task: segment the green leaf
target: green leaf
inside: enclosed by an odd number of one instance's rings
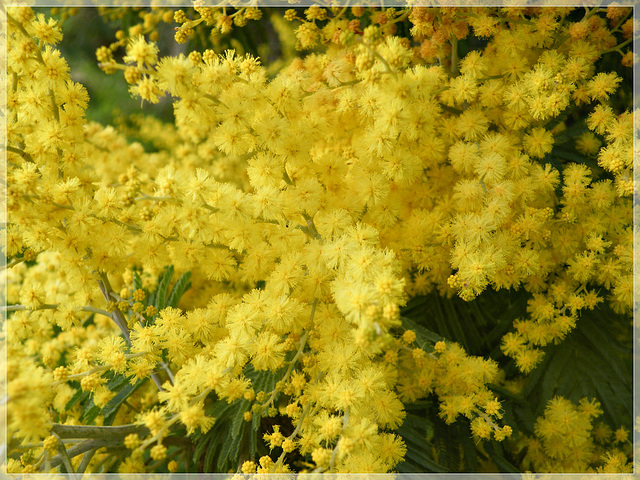
[[[457,319],[449,319],[442,308],[442,304],[437,296],[432,295],[431,300],[431,309],[424,314],[425,319],[431,318],[435,323],[436,331],[448,339],[452,340],[456,339],[451,329],[450,322],[455,322]],[[462,341],[464,347],[464,338],[457,339],[458,340]]]
[[[409,451],[409,447],[405,456],[405,460],[396,467],[399,473],[423,473],[427,472],[438,473],[445,473],[449,471],[444,467],[429,457],[414,446]]]
[[[236,412],[232,420],[231,431],[230,429],[231,438],[236,441],[240,435],[243,428],[247,423],[244,419],[244,413],[249,409],[250,402],[244,399],[238,402],[238,406],[236,408]]]
[[[554,397],[558,388],[558,383],[564,380],[563,377],[572,369],[566,369],[567,364],[571,361],[574,354],[570,348],[561,348],[555,350],[551,355],[545,372],[541,380],[540,386],[542,399],[537,414],[540,415],[545,404]]]
[[[416,339],[419,345],[425,346],[426,345],[433,347],[438,341],[444,340],[443,337],[419,324],[411,318],[402,316],[401,318],[404,329],[413,330],[416,334]],[[428,349],[426,350],[432,350],[432,348]]]
[[[89,397],[90,393],[80,390],[78,390],[67,403],[65,406],[65,410],[67,411],[72,409],[78,402],[83,402]]]
[[[632,350],[630,346],[623,346],[614,339],[614,332],[619,329],[624,333],[629,321],[626,317],[613,313],[608,307],[602,307],[596,312],[583,312],[576,324],[576,328],[558,345],[549,346],[545,350],[545,359],[533,372],[524,387],[522,396],[526,398],[531,405],[537,406],[536,416],[541,415],[549,400],[556,396],[562,396],[577,404],[582,397],[595,398],[601,403],[604,413],[604,419],[614,427],[624,425],[630,428],[632,423],[632,389],[633,385]]]
[[[210,416],[211,416],[217,419],[224,419],[228,416],[226,415],[228,411],[233,410],[234,406],[234,403],[229,404],[224,400],[218,400],[214,405],[211,411]]]
[[[418,404],[410,404],[406,406],[407,413],[405,420],[396,433],[402,438],[405,443],[407,450],[404,461],[399,464],[396,468],[401,473],[430,472],[443,473],[449,471],[448,469],[433,459],[428,453],[432,445],[427,439],[427,429],[433,426],[430,418],[427,414],[428,409],[424,408],[425,404],[423,401]],[[409,413],[411,411],[419,411],[420,415]]]
[[[528,295],[519,295],[515,296],[511,294],[505,299],[508,301],[497,301],[492,297],[487,303],[481,295],[477,301],[484,300],[479,304],[476,302],[471,302],[479,308],[485,311],[487,316],[493,317],[494,326],[484,337],[484,342],[487,347],[494,347],[491,353],[492,357],[502,356],[500,348],[500,343],[502,338],[512,327],[514,320],[520,317],[526,316],[526,311]]]
[[[437,461],[447,469],[447,471],[453,472],[460,471],[461,455],[460,442],[456,435],[455,429],[450,425],[445,424],[443,421],[438,421],[434,422],[435,429],[434,446],[437,453]]]
[[[463,432],[467,432],[467,434],[461,434],[460,437],[463,453],[464,467],[467,472],[474,472],[478,470],[478,454],[470,432],[470,426],[468,421],[465,421],[465,424],[459,429]]]
[[[241,426],[239,434],[240,436],[233,441],[225,441],[220,452],[217,468],[218,471],[225,471],[234,467],[238,463],[238,459],[243,436],[245,424]]]
[[[103,409],[95,404],[90,392],[86,392],[78,391],[67,404],[65,408],[70,409],[81,400],[84,403],[81,411],[81,418],[85,424],[91,424],[102,411]],[[107,381],[106,386],[110,391],[118,391],[128,384],[128,378],[121,375],[114,375],[110,372],[105,374],[106,377],[112,377]]]
[[[251,379],[253,388],[257,392],[262,391],[269,392],[274,389],[278,379],[282,376],[281,372],[259,371],[255,371],[250,363],[245,370],[245,376]],[[259,440],[261,440],[260,429],[262,423],[260,415],[254,415],[251,423],[251,427],[247,433],[249,436],[249,446],[250,456],[253,458],[258,458]]]
[[[100,413],[101,412],[101,408],[93,403],[93,400],[91,400],[88,405],[90,405],[88,409],[84,411],[81,417],[83,421],[87,424],[91,424]]]
[[[630,364],[624,362],[624,357],[630,355],[630,350],[620,345],[611,339],[609,334],[601,329],[596,322],[591,321],[590,317],[586,316],[586,321],[581,321],[579,331],[586,343],[593,351],[598,353],[598,357],[608,360],[608,364],[620,380],[625,383],[630,381]]]
[[[461,317],[456,310],[451,300],[442,298],[437,298],[437,301],[443,313],[445,321],[447,322],[452,332],[450,338],[461,344],[467,352],[478,351],[478,345],[472,345],[471,339],[474,338],[480,341],[481,337],[473,325],[474,321],[473,319],[469,320]],[[472,328],[476,331],[475,335],[468,336],[465,332]],[[464,305],[464,311],[468,311],[468,306]],[[463,320],[466,320],[463,326]]]
[[[118,410],[124,401],[132,395],[148,378],[138,380],[135,384],[131,384],[126,377],[126,383],[110,401],[105,406],[101,412],[105,419],[104,424],[107,425],[111,425],[116,415]]]
[[[502,337],[511,327],[515,318],[526,313],[526,305],[527,295],[513,291],[487,289],[484,293],[469,303],[457,297],[443,298],[434,293],[412,299],[401,312],[403,320],[407,318],[431,332],[430,344],[443,339],[459,343],[469,354],[502,358],[499,343]],[[407,323],[406,328],[412,328]]]
[[[258,449],[258,436],[261,423],[261,419],[260,415],[254,415],[252,419],[250,435],[249,439],[250,455],[253,459],[257,457]]]
[[[166,307],[166,300],[170,282],[174,272],[174,268],[173,265],[169,265],[161,276],[156,292],[154,306],[159,311]]]
[[[187,289],[191,286],[189,282],[191,274],[192,272],[188,271],[180,276],[172,288],[167,300],[167,306],[177,307],[180,299]]]
[[[584,155],[577,153],[573,150],[566,149],[562,148],[553,148],[553,154],[559,158],[568,161],[581,164],[585,164],[590,159]]]
[[[589,131],[584,121],[579,121],[572,126],[566,129],[554,136],[554,145],[558,146],[569,142],[573,142],[580,135]],[[572,143],[568,146],[574,145]]]
[[[508,461],[504,456],[504,452],[500,443],[494,440],[489,441],[491,442],[486,442],[487,446],[487,451],[490,455],[491,460],[500,468],[502,472],[515,473],[521,473],[519,469]]]
[[[155,304],[156,292],[154,291],[149,294],[147,298],[147,305],[151,305],[155,306]]]
[[[199,465],[200,459],[203,453],[205,448],[213,441],[213,437],[209,435],[203,435],[196,444],[194,449],[193,460],[194,464]]]
[[[142,280],[140,275],[138,271],[134,271],[133,276],[133,289],[134,291],[140,289],[142,289]]]
[[[237,431],[233,432],[234,428],[233,423],[238,421],[239,416],[245,424],[243,416],[244,410],[240,409],[240,400],[230,404],[223,400],[218,400],[210,410],[206,410],[208,415],[216,418],[214,425],[206,434],[200,436],[197,440],[193,458],[195,464],[199,463],[203,453],[206,449],[203,466],[205,472],[218,471],[226,471],[225,466],[237,462],[237,452],[235,458],[226,458],[233,453],[227,446],[223,457],[221,449],[225,449],[226,444],[237,443],[239,453],[239,440],[233,440],[241,434],[241,431]],[[241,430],[244,424],[240,423],[239,426]]]
[[[215,470],[213,470],[214,464],[214,459],[217,455],[219,450],[220,444],[221,443],[219,439],[214,438],[212,442],[210,443],[204,459],[204,472],[211,472]]]

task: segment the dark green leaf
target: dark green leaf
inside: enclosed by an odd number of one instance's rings
[[[102,415],[105,417],[104,425],[111,425],[116,415],[118,410],[124,401],[132,395],[147,379],[146,379],[138,380],[135,384],[131,384],[126,378],[126,383],[110,401],[105,406],[102,411]]]
[[[200,459],[205,449],[213,439],[213,437],[209,435],[203,435],[196,444],[195,447],[193,457],[193,461],[197,466],[200,462]]]
[[[244,400],[239,401],[232,419],[232,424],[230,432],[232,439],[236,442],[243,428],[247,423],[244,419],[244,413],[249,409],[250,401]]]
[[[167,300],[167,306],[173,307],[177,307],[180,299],[185,292],[190,286],[189,280],[192,272],[188,271],[181,275],[173,286]]]
[[[142,280],[138,271],[134,271],[133,285],[133,289],[134,291],[140,289],[142,289]]]
[[[246,422],[241,426],[241,430],[238,437],[233,441],[227,441],[223,446],[220,455],[219,467],[217,468],[221,471],[226,471],[237,466],[241,446],[243,443],[243,438],[246,431]]]
[[[261,424],[261,415],[254,415],[252,419],[251,427],[251,431],[249,433],[249,440],[250,454],[252,458],[256,458],[258,450],[258,440],[259,432]]]
[[[209,445],[204,460],[204,472],[210,472],[214,471],[214,459],[217,455],[220,448],[221,440],[217,438],[213,438],[213,441]]]
[[[622,425],[631,426],[632,396],[632,351],[630,347],[620,345],[614,338],[615,329],[624,329],[628,323],[627,319],[614,313],[606,307],[602,307],[596,312],[583,312],[574,329],[560,344],[547,347],[544,361],[537,367],[529,378],[522,394],[536,410],[535,415],[539,416],[544,412],[547,402],[555,396],[562,396],[577,404],[582,397],[594,398],[600,402],[604,411],[603,419],[615,427]],[[515,413],[523,411],[516,408]]]
[[[166,306],[166,300],[170,282],[174,272],[174,267],[171,265],[169,265],[161,276],[156,292],[154,305],[158,311],[163,310]]]
[[[502,447],[499,442],[493,440],[487,443],[487,451],[490,455],[491,460],[500,468],[502,472],[515,473],[521,473],[517,467],[512,464],[504,457],[504,453]]]
[[[467,421],[463,428],[460,429],[464,432],[467,432],[467,434],[461,434],[460,436],[463,453],[464,467],[466,472],[474,472],[478,470],[478,456],[475,444],[473,442],[470,431],[470,427]]]
[[[415,321],[408,317],[401,317],[403,326],[403,328],[407,329],[412,330],[416,333],[416,339],[419,345],[426,346],[428,351],[432,349],[433,345],[439,341],[444,340],[444,338],[436,333],[420,325]]]
[[[397,466],[398,473],[426,473],[430,472],[435,473],[446,473],[448,470],[419,450],[412,448],[410,451],[408,448],[404,461]]]
[[[101,408],[93,403],[93,400],[91,400],[90,403],[91,406],[84,412],[81,418],[87,424],[91,424],[100,413],[101,412]]]
[[[434,422],[435,430],[434,445],[437,456],[437,461],[449,471],[460,471],[461,455],[459,439],[456,438],[455,431],[451,425],[446,425],[443,421]]]
[[[70,410],[79,402],[83,402],[89,397],[90,393],[80,390],[78,390],[67,403],[65,406],[65,410]]]
[[[449,471],[445,467],[437,462],[431,457],[430,452],[432,445],[427,439],[427,429],[432,427],[432,423],[430,418],[426,414],[425,404],[421,402],[421,405],[413,404],[407,405],[407,414],[404,422],[398,430],[398,435],[402,438],[405,443],[407,450],[404,461],[397,466],[398,471],[402,473],[425,472],[436,472],[440,473]],[[411,411],[419,411],[421,415],[412,414]]]

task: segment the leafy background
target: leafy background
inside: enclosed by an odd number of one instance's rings
[[[504,422],[525,435],[532,436],[535,419],[542,415],[547,402],[555,396],[562,396],[576,403],[584,397],[597,399],[601,403],[604,413],[600,419],[614,429],[623,426],[631,431],[633,399],[632,324],[629,317],[616,314],[605,306],[593,311],[583,312],[574,329],[560,344],[544,347],[545,358],[526,378],[519,374],[512,360],[502,354],[499,347],[501,337],[512,328],[514,320],[526,316],[527,293],[512,291],[486,291],[474,301],[466,302],[456,297],[447,299],[434,294],[413,299],[404,311],[404,326],[416,330],[419,342],[436,342],[439,336],[457,342],[471,354],[494,359],[506,373],[505,381],[520,380],[524,382],[521,393],[515,394],[504,386],[492,385],[491,387],[503,404]],[[407,417],[399,432],[406,442],[408,448],[405,462],[398,466],[398,472],[428,472],[478,471],[479,459],[491,459],[499,471],[516,473],[526,451],[513,458],[497,441],[484,442],[476,447],[471,439],[469,422],[464,419],[456,421],[451,429],[439,418],[435,398],[407,406]]]

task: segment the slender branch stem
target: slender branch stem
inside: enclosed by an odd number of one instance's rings
[[[95,426],[73,425],[53,424],[51,431],[61,439],[68,439],[72,438],[108,440],[121,440],[128,435],[134,433],[144,436],[149,435],[149,430],[145,425],[133,424],[118,426]]]
[[[55,304],[41,304],[40,306],[31,308],[24,305],[16,305],[0,306],[0,311],[10,312],[14,311],[31,310],[29,311],[46,310],[50,309],[54,310],[57,309],[59,305]]]
[[[459,74],[459,69],[458,62],[459,64],[458,47],[458,40],[455,34],[451,34],[451,45],[452,49],[451,54],[451,73],[453,77],[457,77]]]
[[[219,100],[219,99],[214,96],[210,94],[204,93],[203,96],[204,97],[210,100],[216,104],[226,107],[226,105]]]
[[[49,453],[46,449],[43,453],[44,453],[44,468],[45,472],[50,472],[51,470],[51,461]]]
[[[365,46],[370,53],[383,64],[386,72],[391,74],[395,77],[397,77],[397,73],[391,67],[388,63],[380,54],[377,50],[370,45],[361,40],[360,39],[361,44]]]
[[[81,462],[78,468],[77,473],[81,474],[85,474],[84,473],[90,462],[97,450],[97,449],[94,448],[83,455]]]
[[[631,9],[628,14],[623,17],[618,24],[614,26],[615,27],[611,29],[610,33],[613,33],[619,30],[622,26],[627,20],[629,16],[633,14],[633,9]]]
[[[11,268],[25,261],[26,260],[22,257],[23,258],[16,258],[14,259],[3,267],[1,270],[3,270]]]
[[[122,313],[116,308],[110,315],[110,316],[119,328],[123,334],[128,344],[131,345],[130,336],[129,329],[128,331],[127,323],[123,317]],[[102,293],[106,301],[109,302],[111,301],[111,294],[113,291],[107,276],[105,273],[100,273],[100,282],[99,286]]]
[[[102,315],[106,317],[111,317],[111,313],[103,309],[98,308],[89,306],[85,306],[81,308],[80,307],[80,311],[88,312]]]
[[[146,200],[160,202],[160,201],[181,203],[181,201],[180,200],[173,197],[168,196],[160,197],[146,195],[142,195],[136,198],[133,200],[138,201],[142,201]]]
[[[66,448],[62,442],[60,442],[60,437],[55,433],[52,434],[58,439],[58,444],[59,456],[66,469],[68,474],[72,476],[70,477],[75,480],[76,476],[75,477],[75,472],[71,463],[70,457],[68,453]],[[53,460],[51,463],[53,464]]]
[[[150,445],[155,442],[162,438],[162,434],[167,430],[174,424],[179,420],[179,413],[170,418],[160,430],[153,436],[141,444],[140,448],[144,450]]]
[[[15,304],[17,305],[0,306],[0,311],[10,312],[14,311],[18,311],[27,310],[33,311],[50,309],[55,310],[59,308],[61,304],[42,304],[41,306],[32,308],[24,305],[19,305]],[[112,314],[105,310],[98,308],[90,306],[85,306],[77,309],[77,311],[81,311],[90,313],[99,314],[109,318],[111,318]]]
[[[387,22],[387,24],[392,24],[400,22],[407,18],[410,14],[412,9],[410,8],[406,8],[402,14],[396,18]]]
[[[286,184],[294,186],[295,185],[293,181],[288,174],[288,173],[286,170],[286,168],[283,168],[283,178]]]
[[[309,411],[312,403],[310,400],[305,406],[302,413],[300,418],[298,419],[298,423],[292,434],[287,437],[287,439],[293,440],[298,434],[301,428],[305,418]],[[285,454],[287,453],[283,451],[276,462],[277,465],[281,465],[284,460]]]
[[[107,67],[121,70],[125,70],[130,67],[128,66],[130,65],[119,64],[115,62],[104,62],[102,63],[98,63],[98,67],[101,68]],[[153,75],[157,73],[153,70],[145,69],[140,69],[140,74]]]
[[[300,341],[300,344],[296,354],[290,362],[289,366],[282,379],[282,382],[286,382],[291,374],[297,362],[302,355],[307,341],[309,337],[310,331],[305,332],[305,333]],[[279,390],[275,389],[271,393],[270,397],[262,406],[263,410],[272,404]],[[312,323],[315,315],[318,300],[317,298],[313,301],[311,314],[310,318]]]
[[[335,462],[337,454],[339,439],[338,441],[332,452],[329,468],[330,471],[334,470],[335,466]],[[350,410],[348,406],[345,410],[345,412],[343,417],[343,421],[342,432],[344,432],[348,425],[349,421],[349,418]]]
[[[127,343],[131,346],[130,334],[127,325],[127,323],[119,309],[116,308],[112,313],[111,317],[123,334]],[[99,287],[104,297],[107,302],[111,301],[111,297],[113,293],[113,290],[105,273],[100,273],[100,278]],[[159,391],[164,391],[161,380],[157,374],[158,373],[151,373],[150,376]]]
[[[6,147],[7,152],[8,151],[19,155],[22,157],[27,161],[31,163],[35,163],[33,159],[30,154],[27,153],[23,150],[19,148],[8,145]]]
[[[635,39],[632,37],[631,37],[620,44],[616,46],[602,52],[600,52],[600,55],[604,55],[608,53],[614,52],[616,51],[622,54],[621,50],[620,49],[633,41]]]
[[[89,451],[104,447],[115,446],[122,444],[122,438],[106,440],[107,439],[96,439],[90,438],[66,450],[66,454],[68,458],[73,458],[78,455],[82,454]],[[53,457],[50,462],[51,468],[55,468],[63,463],[64,463],[63,456],[60,454]],[[70,473],[73,473],[72,469]],[[40,469],[42,469],[41,465]]]

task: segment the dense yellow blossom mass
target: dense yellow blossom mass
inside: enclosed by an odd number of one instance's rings
[[[432,292],[471,301],[489,290],[516,290],[528,295],[526,314],[502,334],[501,350],[526,375],[544,359],[543,347],[560,342],[580,324],[580,314],[606,302],[616,313],[629,315],[633,306],[632,221],[633,114],[611,103],[623,80],[616,72],[598,71],[597,60],[616,51],[630,67],[626,46],[634,34],[627,8],[573,10],[566,8],[472,8],[330,9],[313,6],[273,20],[286,51],[316,48],[305,56],[286,59],[276,71],[251,54],[210,49],[166,57],[156,44],[158,22],[177,22],[175,40],[182,44],[202,30],[220,36],[263,17],[261,9],[196,7],[193,12],[153,9],[141,14],[142,23],[117,34],[115,44],[99,48],[96,56],[105,73],[121,72],[133,97],[153,104],[168,96],[173,103],[175,124],[141,117],[134,142],[121,130],[85,120],[89,97],[82,85],[71,80],[68,65],[55,45],[63,39],[60,24],[29,8],[8,7],[7,176],[7,341],[9,472],[27,472],[59,467],[100,471],[138,472],[166,464],[169,472],[183,468],[173,438],[207,434],[225,414],[219,405],[239,406],[239,420],[259,428],[266,451],[238,450],[237,472],[390,472],[402,461],[408,448],[397,431],[406,419],[405,405],[426,398],[436,399],[439,416],[448,425],[465,418],[476,442],[492,439],[528,447],[523,466],[539,471],[626,471],[626,449],[608,447],[611,435],[590,421],[602,413],[599,403],[554,398],[535,423],[535,436],[525,436],[503,415],[502,400],[492,387],[505,381],[496,359],[470,355],[449,339],[426,341],[404,323],[401,310],[411,298]],[[58,442],[80,425],[123,426],[109,434],[128,449],[124,457],[99,450],[93,457],[61,458]],[[567,135],[567,110],[588,108],[587,130]],[[472,33],[486,45],[459,56],[457,44]],[[579,152],[563,163],[552,162],[548,154],[561,148]],[[411,34],[396,37],[400,25]]]

